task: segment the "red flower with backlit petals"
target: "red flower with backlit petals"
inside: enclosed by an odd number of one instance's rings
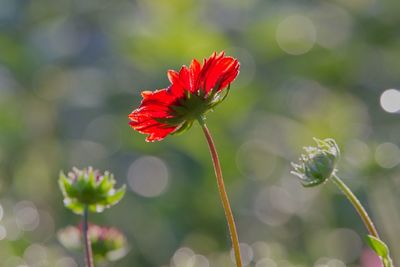
[[[204,60],[202,66],[195,58],[189,67],[183,66],[179,72],[171,70],[168,71],[168,75],[171,85],[167,88],[159,90],[153,92],[147,91],[142,92],[143,99],[139,107],[132,112],[129,116],[131,127],[141,133],[149,135],[145,141],[158,141],[164,139],[167,135],[183,131],[189,128],[195,120],[203,119],[204,115],[218,104],[224,100],[229,90],[226,90],[238,74],[240,65],[237,59],[225,56],[224,51],[219,54],[213,53],[209,58]]]

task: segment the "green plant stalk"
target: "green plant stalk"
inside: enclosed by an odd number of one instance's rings
[[[88,205],[85,205],[82,221],[82,228],[83,226],[82,232],[84,244],[85,254],[85,260],[87,267],[94,267],[91,245],[88,232],[88,215],[89,211],[88,209]]]
[[[358,199],[353,193],[350,189],[338,176],[334,174],[334,175],[331,176],[331,180],[332,180],[334,184],[338,186],[340,190],[341,190],[351,203],[361,218],[370,235],[371,235],[380,240],[380,238],[376,228],[373,222],[369,216],[367,212]],[[384,266],[387,267],[393,267],[394,265],[389,255],[387,260],[382,258],[381,258]]]
[[[237,267],[242,267],[242,263],[238,236],[234,219],[225,187],[221,168],[216,148],[211,135],[206,125],[202,119],[198,120],[202,128],[204,133],[207,141],[212,159],[215,172],[217,180],[218,189],[222,203],[229,230],[235,257]]]
[[[370,235],[371,235],[379,239],[380,239],[379,235],[373,222],[369,216],[365,209],[357,198],[350,189],[338,176],[334,174],[334,175],[331,176],[331,179],[335,185],[337,185],[340,190],[341,190],[351,203],[361,218]]]

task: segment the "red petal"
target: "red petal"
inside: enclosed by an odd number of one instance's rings
[[[162,126],[161,124],[157,124],[149,125],[148,126],[141,129],[138,129],[137,124],[136,126],[134,122],[129,122],[132,128],[133,128],[139,132],[144,134],[148,134],[147,138],[146,139],[147,142],[160,141],[166,137],[169,134],[175,131],[177,127],[172,127]]]
[[[196,85],[199,75],[201,68],[201,66],[199,62],[195,59],[193,59],[191,63],[189,71],[190,83],[190,88],[191,92],[195,92],[196,90]]]
[[[141,104],[140,107],[148,105],[162,105],[167,106],[170,104],[175,101],[175,99],[174,95],[170,93],[167,89],[162,89],[152,92],[146,91],[142,92],[143,99]]]
[[[231,57],[225,57],[221,53],[216,59],[209,63],[209,67],[205,70],[204,79],[202,83],[207,93],[211,90],[216,86],[218,86],[217,91],[219,91],[223,89],[230,83],[235,79],[238,73],[239,66],[239,62],[235,59]]]
[[[223,89],[236,78],[239,68],[239,62],[235,59],[231,57],[226,57],[224,52],[221,52],[217,55],[215,51],[208,59],[204,59],[202,67],[200,64],[195,58],[191,63],[189,69],[185,66],[182,67],[179,73],[175,71],[168,71],[168,76],[171,83],[169,90],[170,92],[178,97],[182,96],[185,90],[188,90],[194,94],[200,90],[205,90],[207,94],[216,86],[218,85],[217,92]]]
[[[148,135],[146,141],[152,141],[161,140],[171,133],[176,130],[179,126],[170,125],[163,123],[159,123],[160,119],[174,118],[174,115],[170,108],[173,105],[177,103],[180,98],[184,96],[185,90],[195,93],[199,92],[199,90],[203,90],[207,93],[216,87],[216,91],[220,91],[227,87],[238,75],[240,65],[238,61],[231,57],[226,57],[223,51],[217,55],[215,51],[209,58],[204,60],[202,66],[195,58],[191,63],[189,68],[183,66],[179,72],[168,70],[168,77],[171,83],[168,88],[152,92],[146,91],[142,92],[143,99],[138,109],[134,110],[129,116],[131,127],[140,132]]]
[[[168,89],[169,92],[177,97],[178,97],[182,96],[184,93],[184,84],[181,80],[180,75],[181,74],[173,70],[169,70],[168,73],[168,77],[171,83],[171,84]]]
[[[146,91],[142,92],[143,99],[139,108],[135,110],[128,116],[130,120],[129,124],[133,128],[143,134],[149,134],[145,141],[152,141],[161,140],[170,133],[174,131],[177,127],[158,122],[157,119],[161,118],[163,119],[172,117],[169,107],[172,103],[176,101],[176,97],[167,90],[167,89],[164,89],[153,92]]]
[[[180,71],[179,73],[179,77],[182,85],[183,85],[184,90],[189,90],[191,89],[190,80],[189,71],[187,67],[185,66],[183,66]]]
[[[168,76],[169,81],[173,84],[173,83],[178,82],[179,82],[179,73],[174,70],[168,70],[167,74]]]

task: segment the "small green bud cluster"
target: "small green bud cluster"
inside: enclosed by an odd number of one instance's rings
[[[118,189],[114,189],[115,182],[114,175],[106,171],[103,175],[98,171],[90,167],[82,170],[75,168],[66,175],[62,171],[60,174],[59,181],[59,185],[64,197],[64,205],[75,213],[78,214],[82,214],[86,205],[91,212],[101,212],[106,208],[110,207],[118,203],[124,195],[125,191],[125,185]]]
[[[340,155],[340,151],[336,142],[332,139],[326,139],[322,140],[315,138],[313,139],[317,142],[317,147],[305,147],[304,149],[306,153],[301,155],[300,159],[298,164],[292,163],[294,169],[291,173],[299,177],[301,181],[303,186],[310,187],[318,185],[324,182],[336,173],[336,166],[338,159]]]

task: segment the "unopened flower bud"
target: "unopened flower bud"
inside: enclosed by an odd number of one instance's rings
[[[336,143],[333,139],[326,139],[322,140],[314,138],[317,144],[317,147],[304,147],[306,153],[301,155],[300,159],[298,164],[292,163],[294,169],[291,173],[299,177],[304,187],[309,187],[321,184],[332,176],[336,171],[336,164],[339,157],[340,153],[339,149]]]
[[[64,197],[64,206],[81,215],[86,205],[90,211],[96,212],[100,212],[109,207],[113,206],[121,200],[125,192],[125,186],[123,186],[117,190],[114,188],[115,182],[114,175],[106,171],[104,175],[91,167],[81,170],[75,168],[66,175],[62,172],[60,174],[59,181],[59,185]]]
[[[92,224],[90,224],[88,230],[88,234],[89,238],[92,248],[92,252],[95,259],[98,262],[107,260],[108,261],[115,261],[125,256],[128,251],[128,246],[127,241],[124,235],[117,229],[113,227],[104,227]],[[82,228],[74,226],[69,226],[65,228],[60,230],[57,235],[58,239],[62,245],[68,249],[73,250],[79,250],[83,247],[82,236]]]

